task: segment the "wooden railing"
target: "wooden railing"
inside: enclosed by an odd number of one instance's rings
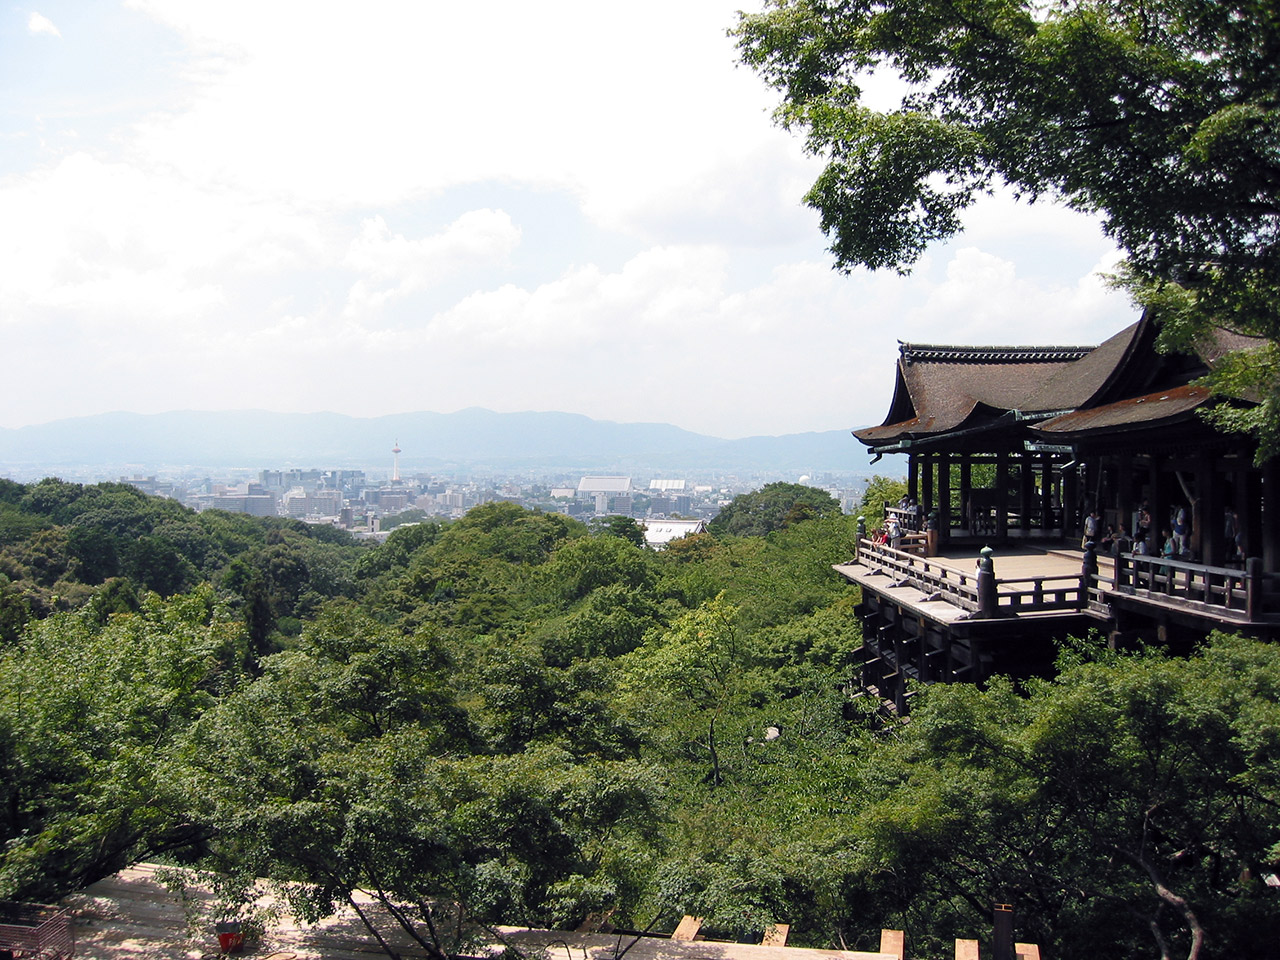
[[[970,574],[864,538],[859,545],[859,563],[880,570],[902,583],[967,610],[987,616],[1007,616],[1030,612],[1079,609],[1084,604],[1081,599],[1081,577],[1076,575],[1038,576],[995,580],[994,602],[989,601],[984,610],[978,570]]]
[[[920,506],[903,507],[885,501],[884,506],[885,522],[891,517],[896,517],[903,531],[920,532],[925,527],[923,510]]]
[[[1247,561],[1244,569],[1220,567],[1193,563],[1156,556],[1122,553],[1116,557],[1112,585],[1113,591],[1160,602],[1172,601],[1234,612],[1249,621],[1259,621],[1269,610],[1270,602],[1276,595],[1277,577],[1263,573],[1260,559],[1254,558]]]
[[[1262,572],[1261,560],[1249,559],[1244,570],[1196,564],[1153,556],[1122,554],[1116,557],[1110,579],[1093,574],[1050,575],[1000,579],[989,573],[985,586],[980,570],[968,573],[865,538],[859,540],[858,562],[895,580],[982,617],[1002,617],[1034,612],[1084,610],[1092,604],[1105,604],[1107,591],[1156,602],[1170,602],[1209,617],[1222,610],[1236,615],[1232,619],[1256,622],[1280,616],[1280,576]]]
[[[976,575],[962,573],[943,565],[901,550],[896,550],[885,544],[878,544],[869,539],[861,539],[859,543],[858,560],[865,566],[883,571],[890,576],[927,594],[942,594],[948,602],[967,610],[978,611],[979,605]]]
[[[1003,615],[1015,615],[1020,613],[1044,611],[1078,610],[1087,605],[1087,587],[1082,594],[1082,577],[1076,573],[1069,575],[1043,576],[1008,579],[997,579],[997,598],[999,611]]]

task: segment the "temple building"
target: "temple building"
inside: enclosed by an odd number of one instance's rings
[[[1251,401],[1213,396],[1197,382],[1224,353],[1261,343],[1225,331],[1191,355],[1157,352],[1155,322],[1145,317],[1098,346],[979,347],[901,344],[892,403],[883,424],[853,432],[874,453],[908,455],[908,503],[888,505],[904,534],[895,546],[862,539],[857,561],[836,568],[862,589],[871,679],[881,670],[891,687],[912,676],[925,680],[980,680],[994,672],[1035,672],[1052,650],[1051,638],[1098,629],[1112,637],[1187,642],[1218,628],[1274,637],[1280,628],[1280,464],[1254,465],[1255,443],[1248,435],[1218,432],[1198,414],[1207,404]],[[976,564],[981,547],[989,547],[991,575],[982,585]]]

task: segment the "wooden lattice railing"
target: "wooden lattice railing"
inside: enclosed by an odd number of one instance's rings
[[[0,902],[0,951],[6,951],[15,957],[31,957],[40,960],[68,960],[74,955],[74,943],[69,912],[59,907],[24,903]]]

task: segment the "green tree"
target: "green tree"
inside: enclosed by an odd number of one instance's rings
[[[236,682],[244,644],[243,632],[207,589],[166,602],[152,595],[139,613],[102,617],[92,607],[29,624],[21,642],[0,651],[0,883],[0,899],[55,899],[141,859],[188,849],[210,835],[193,817],[193,801],[182,737],[188,726]]]
[[[1280,852],[1280,653],[1273,645],[1217,636],[1201,654],[1182,661],[1149,654],[1070,661],[1054,681],[1034,683],[1024,696],[1004,681],[983,691],[967,685],[933,686],[914,705],[911,720],[862,767],[866,799],[851,819],[866,901],[939,942],[982,924],[994,898],[1015,904],[1027,939],[1053,946],[1054,956],[1087,958],[1105,955],[1262,956],[1274,951],[1280,928],[1263,876],[1273,871]]]
[[[907,493],[907,485],[904,479],[876,475],[869,481],[860,504],[860,515],[864,517],[869,530],[883,524],[885,516],[885,504],[896,505]]]
[[[641,547],[645,546],[644,531],[642,527],[634,518],[620,515],[612,515],[602,519],[599,523],[604,534],[621,538]]]
[[[1280,84],[1280,22],[1269,0],[1224,4],[1209,0],[1068,0],[1048,5],[1027,0],[849,0],[771,0],[762,14],[741,14],[736,32],[742,57],[782,94],[778,122],[803,132],[808,149],[827,164],[805,199],[818,210],[838,267],[907,268],[929,244],[960,231],[962,211],[998,184],[1007,183],[1025,198],[1053,197],[1102,217],[1104,229],[1128,254],[1123,279],[1141,303],[1158,308],[1166,347],[1187,346],[1217,326],[1268,339],[1268,345],[1219,374],[1218,385],[1263,400],[1252,413],[1221,415],[1224,424],[1254,430],[1267,456],[1280,448],[1280,315],[1274,307],[1280,296],[1280,106],[1274,92]],[[878,111],[864,106],[862,83],[871,72],[896,74],[907,89],[896,108]]]
[[[840,503],[827,492],[809,486],[778,481],[767,484],[758,491],[739,495],[707,525],[712,533],[739,536],[760,536],[806,520],[840,515]]]

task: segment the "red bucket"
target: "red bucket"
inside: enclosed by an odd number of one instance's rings
[[[243,945],[244,936],[239,922],[221,922],[216,925],[216,931],[218,936],[220,948],[223,953],[229,953]]]

